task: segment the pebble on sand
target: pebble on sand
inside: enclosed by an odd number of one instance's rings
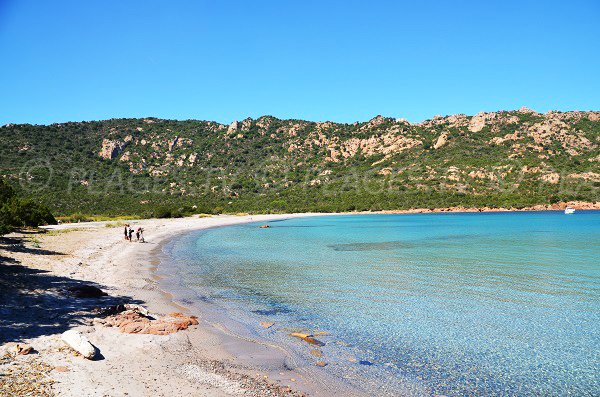
[[[13,355],[13,356],[20,355],[27,355],[33,351],[33,347],[30,345],[22,343],[17,343],[12,342],[5,344],[0,352],[0,356],[3,353]]]

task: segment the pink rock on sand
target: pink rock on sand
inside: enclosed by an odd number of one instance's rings
[[[108,317],[100,322],[107,326],[118,327],[123,333],[136,334],[144,334],[165,335],[174,333],[186,329],[192,325],[198,325],[197,317],[193,316],[187,316],[178,312],[172,313],[160,319],[152,320],[135,311],[128,310],[121,313]]]

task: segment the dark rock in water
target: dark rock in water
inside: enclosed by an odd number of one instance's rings
[[[365,360],[360,360],[358,363],[362,365],[371,366],[373,365],[373,363],[369,361]]]
[[[105,296],[109,295],[107,293],[96,287],[89,285],[82,285],[78,286],[72,287],[68,289],[69,293],[75,297],[80,298],[96,298]]]

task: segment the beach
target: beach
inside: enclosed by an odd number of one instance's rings
[[[371,395],[360,382],[365,373],[374,373],[386,368],[399,356],[391,350],[390,356],[373,366],[368,355],[358,356],[355,349],[345,353],[346,342],[360,342],[358,334],[344,334],[349,324],[335,330],[335,321],[322,330],[335,332],[322,338],[329,344],[322,349],[324,356],[305,358],[312,348],[305,340],[290,335],[289,324],[280,323],[276,315],[251,316],[250,333],[248,323],[231,316],[231,312],[214,313],[221,306],[192,299],[187,303],[169,281],[177,280],[176,269],[204,263],[222,273],[229,269],[191,257],[174,267],[164,249],[171,243],[189,235],[193,242],[195,230],[232,226],[210,232],[209,246],[227,245],[242,238],[239,228],[246,227],[246,244],[261,246],[254,236],[262,236],[259,226],[270,223],[269,239],[258,238],[264,247],[259,261],[285,266],[285,253],[274,248],[269,252],[264,248],[273,243],[299,250],[294,259],[301,258],[320,244],[296,246],[307,233],[325,241],[323,233],[330,233],[329,240],[338,242],[337,246],[325,243],[329,257],[318,251],[313,259],[298,259],[305,263],[314,263],[322,257],[330,266],[339,265],[344,269],[332,268],[330,286],[326,288],[326,278],[320,270],[314,282],[315,292],[302,291],[309,283],[310,271],[296,272],[291,267],[285,280],[269,279],[273,289],[284,295],[288,292],[307,297],[325,296],[323,305],[308,310],[332,320],[339,318],[338,307],[325,304],[340,297],[340,284],[354,260],[361,269],[363,255],[398,251],[403,256],[420,262],[433,242],[445,249],[443,257],[468,258],[457,224],[448,221],[474,222],[479,218],[483,239],[474,244],[482,249],[500,243],[497,238],[486,240],[487,223],[495,219],[512,234],[516,220],[523,219],[529,241],[546,244],[546,234],[537,230],[549,222],[581,222],[584,218],[570,218],[557,211],[479,215],[461,211],[448,211],[456,214],[419,214],[385,219],[402,223],[393,230],[403,235],[394,237],[390,228],[381,241],[344,242],[331,217],[313,218],[321,227],[315,228],[309,217],[335,214],[232,215],[63,224],[46,227],[40,231],[24,231],[1,237],[0,245],[0,395],[77,396],[168,396],[177,394],[199,396],[288,396]],[[436,348],[426,346],[437,338],[439,322],[429,324],[425,315],[403,323],[404,341],[415,338],[413,349],[416,372],[404,381],[401,377],[371,377],[372,387],[384,385],[389,396],[403,388],[408,396],[429,394],[419,376],[423,374],[433,380],[444,371],[422,372],[421,362],[429,353],[448,346],[449,339],[440,340]],[[148,309],[152,317],[160,319],[175,312],[198,317],[198,325],[167,335],[127,333],[106,325],[97,309],[120,303],[136,304]],[[415,291],[416,300],[392,305],[381,312],[382,301],[370,310],[363,299],[361,304],[367,311],[355,318],[365,320],[374,331],[378,319],[367,320],[370,314],[389,313],[401,309],[394,318],[409,318],[413,309],[431,310],[419,304],[422,296],[436,296],[440,289]],[[86,360],[61,341],[61,334],[70,329],[80,331],[99,350],[94,360]],[[404,264],[401,276],[388,277],[398,285],[414,276],[407,288],[414,288],[418,280],[429,280],[435,273],[420,274],[422,266],[410,267]],[[96,286],[109,295],[99,298],[76,298],[67,292],[69,288],[82,284]],[[123,226],[127,223],[144,229],[146,243],[130,242],[123,238]],[[338,218],[342,222],[371,222],[396,214],[363,214]],[[14,355],[14,342],[29,344],[33,350],[25,355]],[[361,287],[365,280],[350,275],[343,283],[351,289]],[[215,264],[220,260],[236,262],[218,249],[212,255]],[[499,313],[489,322],[497,325],[505,314]],[[284,291],[294,277],[301,284]],[[472,261],[479,264],[488,255],[484,252]],[[475,239],[470,225],[464,232],[469,239]],[[383,330],[375,342],[386,340],[387,331]],[[449,292],[458,287],[449,283],[442,290]],[[248,261],[252,253],[236,250]],[[436,286],[445,283],[448,277],[441,275]],[[359,227],[361,238],[370,230]],[[419,233],[428,230],[435,234],[425,237]],[[394,294],[389,298],[400,299],[407,294]],[[530,327],[529,320],[523,318],[522,327]],[[241,225],[256,222],[255,228]],[[451,358],[455,352],[448,351],[446,357]],[[444,318],[463,315],[458,312]],[[263,325],[260,321],[277,322]],[[245,310],[243,302],[237,309]]]
[[[525,212],[465,212],[410,214],[350,214],[271,221],[269,230],[258,229],[258,224],[233,226],[193,232],[165,244],[160,274],[166,277],[162,282],[183,302],[210,317],[216,306],[228,317],[250,328],[253,334],[269,339],[303,360],[317,365],[309,347],[292,340],[288,334],[296,329],[313,335],[322,342],[320,359],[329,364],[321,370],[373,396],[487,395],[492,396],[580,395],[597,393],[597,320],[597,243],[600,230],[597,211],[578,211],[571,216],[559,211],[533,211]],[[262,321],[276,323],[266,331],[257,325]]]
[[[1,315],[4,351],[11,345],[4,342],[23,342],[33,347],[32,353],[15,357],[6,356],[0,364],[0,372],[9,376],[0,378],[4,392],[9,393],[16,380],[10,378],[10,374],[24,373],[34,381],[37,375],[42,378],[47,388],[58,396],[165,396],[174,394],[202,396],[257,395],[329,395],[340,391],[340,385],[329,389],[327,374],[315,375],[319,368],[299,368],[283,349],[256,341],[237,338],[235,333],[216,325],[203,322],[202,313],[191,313],[184,307],[173,302],[169,293],[160,289],[155,274],[157,251],[165,240],[193,230],[250,222],[263,222],[312,214],[291,215],[223,216],[131,221],[136,226],[144,227],[146,244],[124,241],[121,223],[105,222],[66,224],[48,227],[46,233],[23,233],[6,236],[2,242],[3,274],[16,268],[20,271],[3,276],[2,286],[20,285],[19,291],[4,290]],[[168,335],[127,334],[95,322],[93,309],[115,302],[129,302],[143,305],[156,318],[176,311],[198,316],[199,325]],[[61,341],[61,333],[72,328],[81,331],[99,351],[95,360],[87,360],[77,355]],[[109,297],[94,299],[71,299],[68,306],[62,294],[65,287],[87,282],[107,292]],[[40,389],[37,395],[43,395],[41,384],[32,384]]]
[[[0,397],[467,397],[600,396],[600,89],[598,49],[600,1],[510,4],[400,1],[350,2],[262,2],[0,1],[1,76],[0,117]]]

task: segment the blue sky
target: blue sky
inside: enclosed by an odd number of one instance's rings
[[[287,118],[348,122],[367,120],[378,114],[418,121],[440,114],[473,113],[527,106],[537,110],[600,110],[600,1],[582,1],[310,1],[107,1],[60,1],[0,0],[0,123],[45,123],[127,117],[194,118],[226,122],[265,115]]]

